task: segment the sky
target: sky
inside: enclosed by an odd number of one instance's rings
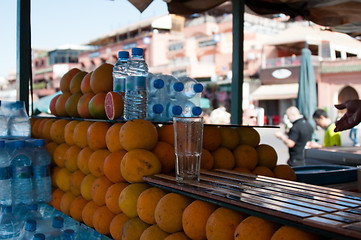
[[[127,0],[31,0],[31,44],[32,48],[48,49],[50,50],[68,44],[81,45],[109,32],[116,29],[141,20],[164,14],[168,12],[166,3],[161,0],[155,0],[142,14]],[[0,78],[5,77],[12,71],[16,71],[16,28],[17,0],[0,0]]]

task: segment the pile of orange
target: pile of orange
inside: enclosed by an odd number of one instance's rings
[[[250,229],[259,228],[263,235],[272,236],[274,240],[290,235],[300,230],[281,227],[261,219],[255,219],[235,211],[173,193],[169,193],[144,183],[142,176],[174,172],[175,162],[173,124],[157,126],[147,120],[134,120],[123,123],[111,124],[107,122],[64,119],[32,119],[32,137],[45,139],[53,161],[51,170],[54,189],[51,205],[77,220],[114,239],[252,239],[243,237],[253,233]],[[277,165],[277,153],[270,145],[260,144],[260,137],[257,131],[251,127],[223,127],[206,125],[204,129],[203,146],[201,167],[205,169],[223,169],[295,180],[294,172],[286,165]],[[310,234],[301,231],[298,235],[305,236]]]

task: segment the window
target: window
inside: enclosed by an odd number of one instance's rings
[[[171,51],[182,50],[183,48],[183,43],[178,43],[174,44],[171,44],[169,47],[169,51]]]
[[[216,45],[216,41],[212,40],[214,39],[209,39],[211,40],[201,41],[199,42],[198,45],[200,48],[203,47],[212,46]]]

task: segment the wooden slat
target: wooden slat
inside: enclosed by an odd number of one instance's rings
[[[316,230],[324,236],[348,239],[361,239],[361,198],[360,194],[308,184],[267,177],[238,173],[227,170],[215,170],[209,171],[201,170],[200,182],[186,183],[177,183],[174,175],[160,174],[143,178],[149,183],[168,190],[177,192],[233,209],[260,216],[265,217],[283,224],[288,224],[308,230]]]

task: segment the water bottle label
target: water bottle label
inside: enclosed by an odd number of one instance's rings
[[[114,78],[113,83],[113,91],[116,92],[125,92],[125,88],[126,86],[125,87],[126,78]]]
[[[50,170],[48,166],[33,166],[33,177],[38,178],[46,177],[50,176]]]
[[[10,167],[2,167],[4,168],[0,168],[0,180],[5,180],[10,178],[11,177],[10,173],[11,173]]]
[[[31,166],[19,167],[14,167],[13,165],[12,170],[12,177],[15,178],[31,178],[32,172]]]
[[[146,89],[146,85],[147,77],[143,76],[127,76],[126,81],[126,90],[129,91],[145,91]]]

